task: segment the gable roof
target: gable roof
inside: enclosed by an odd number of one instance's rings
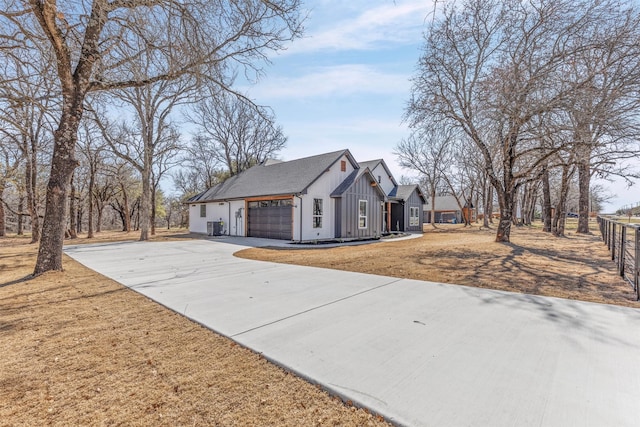
[[[409,199],[414,191],[416,190],[424,205],[427,200],[419,186],[420,185],[414,184],[412,185],[400,185],[395,187],[389,195],[389,197],[398,200],[403,200],[405,201]]]
[[[393,175],[390,171],[386,163],[383,159],[374,159],[376,160],[371,160],[363,162],[359,162],[359,163],[362,168],[366,168],[368,167],[372,173],[375,168],[381,163],[387,175],[390,179],[392,183],[396,186],[398,185]]]
[[[203,202],[221,200],[241,199],[250,197],[283,195],[305,193],[308,187],[345,155],[349,160],[354,168],[358,169],[358,164],[348,150],[343,150],[279,163],[267,162],[255,166],[223,182],[192,198],[187,202]]]
[[[453,210],[457,211],[460,210],[458,203],[454,196],[450,195],[443,196],[435,196],[435,211]],[[428,200],[424,205],[424,210],[430,210],[432,205],[433,200]]]
[[[376,183],[375,187],[380,195],[386,200],[386,195],[384,191],[379,186],[376,179],[373,175],[368,167],[361,167],[360,169],[356,169],[331,193],[330,197],[342,197],[343,194],[364,175],[368,178],[371,183]]]

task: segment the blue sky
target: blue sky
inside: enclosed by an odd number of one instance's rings
[[[407,126],[402,123],[403,112],[410,95],[410,79],[415,72],[420,53],[423,31],[432,18],[434,7],[433,0],[316,0],[307,2],[308,17],[304,37],[293,42],[287,50],[271,56],[272,64],[265,69],[266,73],[257,84],[240,88],[259,104],[271,106],[288,139],[287,147],[279,154],[282,159],[287,160],[348,148],[359,161],[383,158],[397,179],[403,175],[415,176],[414,172],[401,168],[397,163],[394,148],[400,140],[408,135]],[[613,183],[603,182],[617,196],[606,206],[606,210],[614,210],[626,204],[640,202],[640,191],[637,184],[629,189],[619,180]]]
[[[287,50],[271,57],[272,63],[266,70],[266,75],[254,86],[243,88],[257,103],[272,107],[288,139],[287,146],[279,155],[287,160],[348,148],[359,161],[384,158],[395,176],[412,175],[411,171],[403,170],[397,165],[393,150],[397,143],[409,133],[402,121],[403,110],[410,93],[410,79],[416,67],[422,42],[422,32],[433,7],[431,0],[410,0],[352,1],[321,0],[307,2],[308,18],[304,37],[293,42]]]

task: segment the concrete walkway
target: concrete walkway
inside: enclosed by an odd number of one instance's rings
[[[340,271],[245,260],[231,256],[245,245],[262,245],[263,241],[228,239],[223,241],[133,242],[66,247],[66,253],[87,266],[236,341],[329,390],[370,409],[397,424],[420,426],[638,426],[640,422],[640,310],[604,305]]]

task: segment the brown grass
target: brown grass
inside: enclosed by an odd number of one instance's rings
[[[34,265],[37,248],[26,237],[0,238],[0,426],[8,425],[334,425],[353,426],[386,424],[381,418],[350,406],[249,351],[134,292],[86,268],[65,256],[65,271],[28,279]],[[465,229],[460,226],[441,226],[436,231],[429,228],[422,238],[353,247],[290,250],[250,249],[240,252],[242,257],[388,275],[636,307],[640,307],[629,285],[618,276],[606,248],[597,235],[578,235],[570,231],[567,238],[556,239],[534,228],[513,228],[511,244],[494,243],[494,230]],[[77,243],[137,239],[137,233],[100,233],[96,239],[79,239],[69,243]],[[160,230],[156,239],[174,239],[190,237],[184,232]]]
[[[253,259],[328,268],[406,278],[556,297],[640,308],[630,284],[619,277],[605,245],[597,234],[585,235],[569,231],[566,238],[557,238],[542,232],[539,228],[513,227],[510,244],[495,243],[495,230],[481,230],[477,227],[465,227],[461,225],[440,225],[435,230],[429,226],[425,227],[425,233],[421,238],[361,246],[349,246],[332,248],[287,250],[254,248],[241,251],[236,256]]]
[[[86,268],[65,256],[65,271],[45,274],[34,279],[27,279],[33,268],[38,247],[28,244],[28,237],[0,238],[0,407],[0,426],[71,425],[225,425],[285,425],[294,426],[321,425],[362,426],[387,425],[381,418],[345,404],[311,384],[273,365],[260,356],[222,337],[130,290]],[[136,233],[102,233],[92,242],[137,239]],[[186,235],[161,232],[159,239],[181,238]],[[71,243],[81,243],[87,239],[79,239]]]

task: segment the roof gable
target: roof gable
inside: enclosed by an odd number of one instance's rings
[[[357,181],[363,177],[369,180],[370,183],[375,184],[376,191],[381,195],[383,199],[386,199],[386,195],[384,191],[379,186],[376,179],[373,175],[368,167],[356,169],[331,193],[330,197],[340,197],[354,185]]]
[[[395,187],[398,185],[393,175],[390,171],[384,159],[377,159],[375,160],[371,160],[363,162],[360,162],[360,166],[364,168],[368,167],[372,173],[377,166],[381,164],[385,171],[387,175]]]
[[[393,198],[405,201],[409,199],[414,191],[417,191],[418,196],[422,199],[423,205],[427,200],[419,186],[420,185],[414,184],[412,185],[402,185],[396,186],[389,196]]]

